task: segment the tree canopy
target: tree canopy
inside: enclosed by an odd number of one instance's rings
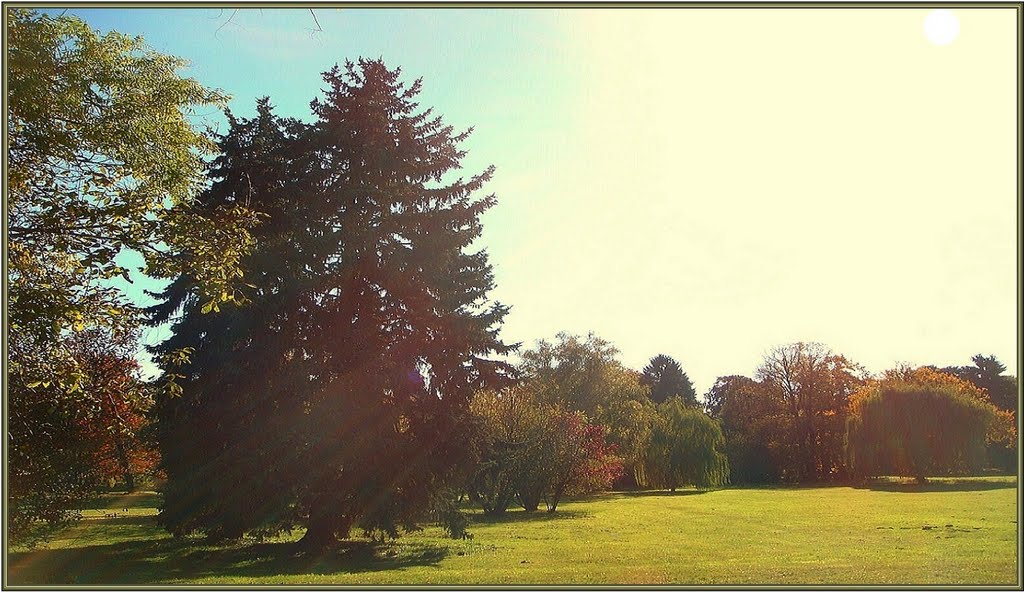
[[[973,366],[956,366],[943,368],[943,370],[971,383],[981,389],[985,390],[994,405],[1001,410],[1017,413],[1019,406],[1019,394],[1017,377],[1005,375],[1006,366],[994,356],[987,356],[978,354],[972,357]]]
[[[612,344],[592,333],[584,337],[560,332],[554,341],[540,340],[535,347],[522,352],[521,374],[529,379],[541,402],[561,405],[570,410],[581,411],[589,415],[595,414],[599,407],[606,406],[611,396],[611,392],[605,381],[606,370],[617,363],[616,358],[618,351]]]
[[[962,474],[981,468],[984,463],[986,434],[995,416],[995,407],[971,393],[969,389],[950,381],[939,381],[892,373],[881,380],[872,382],[859,391],[853,401],[847,427],[847,457],[853,474],[862,477],[884,475],[912,476],[923,482],[929,475]]]
[[[696,408],[686,405],[680,397],[673,397],[658,406],[656,419],[653,424],[650,445],[647,456],[646,472],[652,484],[668,488],[673,491],[678,487],[691,485],[704,489],[727,484],[729,475],[728,461],[724,451],[725,440],[718,423]]]
[[[152,400],[151,393],[141,378],[138,362],[134,359],[135,335],[92,329],[69,336],[66,346],[82,378],[79,390],[70,394],[56,382],[29,388],[21,382],[18,375],[11,376],[8,385],[11,395],[7,403],[8,497],[9,536],[17,543],[34,542],[53,529],[80,517],[81,503],[110,481],[121,481],[133,489],[137,477],[152,473],[158,456],[143,434]]]
[[[775,348],[767,354],[757,372],[757,377],[768,396],[774,400],[780,423],[782,439],[783,478],[795,481],[817,481],[841,477],[844,468],[843,455],[843,440],[849,396],[862,384],[865,373],[861,367],[819,343],[795,343]]]
[[[474,389],[500,383],[509,367],[488,357],[509,351],[496,335],[507,308],[486,298],[494,280],[485,252],[468,250],[481,231],[479,216],[494,203],[494,196],[475,197],[494,169],[463,179],[444,181],[459,170],[468,131],[458,133],[414,102],[422,82],[407,85],[380,60],[362,60],[325,72],[326,94],[311,103],[317,120],[309,125],[275,116],[268,100],[261,100],[255,119],[232,118],[212,173],[215,181],[200,201],[211,209],[243,198],[267,217],[256,230],[257,249],[242,261],[251,305],[209,316],[193,277],[183,275],[162,294],[164,302],[150,310],[154,323],[174,317],[174,336],[156,350],[158,354],[190,348],[190,361],[164,366],[181,384],[181,396],[162,400],[159,408],[161,449],[168,478],[161,520],[173,533],[201,530],[216,538],[306,526],[304,543],[317,548],[347,535],[354,526],[394,536],[440,502],[465,466],[471,435],[468,402]]]
[[[696,393],[692,383],[678,362],[669,356],[660,354],[651,359],[647,366],[643,370],[643,382],[650,390],[650,397],[655,404],[660,404],[672,397],[677,396],[681,397],[686,405],[697,406]]]
[[[617,359],[618,351],[612,344],[592,333],[585,337],[560,332],[554,341],[540,340],[534,348],[524,351],[519,369],[524,388],[531,389],[538,402],[558,406],[569,412],[582,412],[590,422],[605,426],[608,442],[616,447],[616,453],[624,463],[621,485],[632,486],[642,481],[642,459],[650,434],[650,424],[654,408],[640,374],[623,366]]]
[[[103,394],[106,377],[89,374],[110,368],[83,358],[85,336],[97,336],[96,346],[134,347],[139,312],[110,280],[131,277],[115,258],[126,250],[141,253],[147,275],[165,279],[187,271],[198,279],[199,292],[206,299],[230,300],[234,297],[240,257],[252,246],[248,230],[256,222],[253,213],[239,204],[197,212],[195,197],[205,182],[205,158],[215,146],[188,119],[196,109],[221,106],[227,97],[177,73],[186,62],[151,50],[142,40],[113,32],[101,36],[76,17],[47,15],[16,8],[8,12],[6,76],[7,90],[8,185],[6,190],[8,386],[9,405],[22,419],[10,434],[13,453],[9,466],[17,511],[28,509],[25,520],[37,518],[59,522],[75,513],[75,506],[87,495],[94,480],[92,441],[78,429]]]
[[[931,366],[917,367],[900,366],[884,372],[879,379],[869,381],[850,397],[850,410],[858,408],[866,397],[876,392],[880,385],[893,384],[910,384],[942,391],[951,391],[975,401],[992,410],[992,414],[984,437],[989,465],[1007,471],[1015,471],[1017,464],[1017,430],[1015,413],[995,406],[988,392],[971,381],[960,377],[946,370],[938,370]]]
[[[203,157],[214,150],[213,144],[191,125],[187,115],[202,107],[223,105],[227,96],[176,74],[187,62],[149,49],[142,40],[113,32],[101,36],[75,17],[54,17],[15,8],[8,19],[8,95],[9,179],[7,195],[10,319],[12,331],[52,348],[57,356],[65,332],[91,326],[122,325],[132,308],[106,280],[129,273],[114,261],[122,250],[135,250],[144,256],[147,274],[166,279],[187,271],[200,280],[204,296],[233,299],[238,260],[251,245],[247,231],[256,218],[240,204],[199,213],[193,208],[195,197],[205,182]],[[34,365],[18,363],[15,371],[33,372]],[[74,376],[59,375],[61,382],[73,385]],[[55,374],[53,366],[34,370]]]
[[[730,468],[730,483],[766,483],[780,481],[782,474],[784,444],[786,440],[785,422],[781,402],[774,398],[762,384],[748,377],[733,375],[718,378],[704,398],[708,415],[720,422],[726,442],[725,448]]]
[[[485,514],[493,515],[502,514],[518,499],[526,510],[536,510],[545,487],[548,470],[546,466],[547,444],[552,429],[550,408],[537,403],[529,390],[521,388],[511,388],[500,391],[482,390],[473,397],[471,409],[479,424],[479,430],[475,443],[480,455],[467,487],[470,499],[480,504]]]

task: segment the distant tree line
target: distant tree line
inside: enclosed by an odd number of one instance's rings
[[[542,500],[549,511],[554,511],[564,494],[581,494],[617,486],[673,488],[688,486],[705,488],[723,486],[728,480],[728,465],[724,452],[724,439],[719,426],[698,407],[691,383],[676,361],[665,355],[656,356],[644,373],[626,369],[616,358],[617,352],[611,344],[593,335],[583,337],[562,333],[552,342],[541,340],[535,348],[523,352],[516,383],[505,390],[479,392],[472,407],[480,422],[481,455],[469,486],[470,497],[491,514],[501,513],[515,503],[532,512]]]
[[[733,483],[811,482],[834,481],[881,473],[898,465],[900,474],[918,475],[908,463],[867,465],[864,444],[886,440],[890,456],[907,455],[906,446],[916,446],[920,438],[942,441],[959,450],[980,445],[983,454],[948,462],[936,460],[931,470],[941,474],[991,467],[1003,471],[1015,471],[1017,458],[1016,397],[1016,378],[1001,374],[1006,369],[993,358],[977,355],[974,367],[920,368],[899,368],[885,372],[881,378],[873,378],[859,366],[819,344],[798,343],[774,349],[765,358],[753,378],[741,376],[720,377],[704,397],[708,414],[722,423]],[[942,408],[962,419],[926,426],[925,418],[938,414]],[[894,422],[894,413],[908,419],[920,416],[922,424]],[[995,400],[987,392],[992,387],[1003,389]],[[912,396],[918,410],[907,415]],[[933,447],[938,456],[941,446]]]
[[[547,404],[574,411],[605,430],[607,446],[591,459],[620,466],[604,475],[613,488],[717,487],[729,483],[817,483],[856,480],[878,475],[906,475],[922,479],[927,475],[967,474],[985,469],[1016,471],[1017,447],[1016,400],[1005,395],[1016,388],[1016,379],[1003,374],[1005,367],[992,357],[974,356],[974,367],[901,367],[874,377],[857,364],[818,343],[797,343],[775,348],[767,354],[753,377],[720,376],[705,396],[702,405],[691,395],[693,387],[677,362],[664,354],[655,356],[642,374],[618,363],[614,346],[594,335],[580,337],[561,333],[555,342],[541,341],[535,349],[523,351],[519,386],[504,393],[488,393],[487,400],[504,405],[504,431],[488,428],[505,464],[490,456],[482,464],[486,484],[497,466],[504,467],[503,478],[512,482],[529,477],[514,470],[518,463],[534,472],[545,463],[543,455],[531,458],[529,419]],[[995,404],[986,387],[1004,388],[1002,406]],[[509,501],[525,499],[511,485],[504,497]],[[679,385],[669,395],[658,387],[666,382]],[[668,367],[673,378],[661,383]],[[598,489],[605,482],[592,482],[590,489]],[[547,433],[538,427],[536,439]]]

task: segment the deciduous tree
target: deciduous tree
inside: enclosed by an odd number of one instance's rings
[[[907,383],[942,390],[950,390],[977,401],[986,406],[993,406],[994,413],[985,436],[989,462],[992,466],[1008,471],[1015,470],[1017,463],[1017,433],[1015,415],[1012,411],[1004,410],[994,406],[988,392],[974,383],[945,370],[940,371],[931,366],[914,367],[900,366],[886,371],[879,380],[870,381],[851,396],[850,403],[851,410],[856,408],[865,397],[875,392],[880,384],[896,384]]]
[[[151,399],[134,357],[135,336],[94,329],[75,334],[68,345],[76,371],[82,374],[78,389],[70,393],[57,383],[26,385],[18,374],[9,377],[8,424],[8,499],[9,536],[16,542],[32,542],[48,531],[77,519],[83,502],[96,493],[98,488],[110,480],[121,480],[130,488],[134,487],[136,477],[151,472],[157,460],[156,453],[143,436]],[[34,357],[39,352],[27,352]]]
[[[783,412],[784,426],[783,478],[798,481],[818,481],[842,476],[843,464],[843,437],[845,430],[848,398],[863,382],[865,373],[862,368],[818,343],[795,343],[773,349],[765,358],[757,372],[757,378],[770,397],[779,403]]]
[[[685,404],[681,398],[673,397],[658,406],[657,418],[653,424],[650,446],[647,454],[646,473],[652,484],[674,490],[678,487],[691,485],[704,489],[727,484],[729,475],[728,461],[724,452],[725,440],[719,425],[700,410]]]
[[[200,280],[205,297],[233,298],[238,260],[251,244],[247,229],[254,221],[253,215],[240,204],[199,213],[193,208],[195,197],[205,180],[203,159],[215,146],[191,125],[185,114],[224,104],[225,96],[177,73],[187,62],[149,49],[142,40],[114,32],[101,36],[75,17],[54,17],[15,8],[8,19],[8,183],[6,199],[9,270],[10,330],[21,338],[32,339],[55,360],[68,352],[62,347],[69,331],[96,326],[122,326],[132,322],[133,309],[106,280],[129,273],[114,261],[124,249],[143,254],[147,274],[167,278],[188,271]],[[11,368],[16,372],[58,372],[58,368],[15,359]],[[56,373],[42,378],[70,387],[78,377]]]
[[[85,389],[99,380],[76,355],[83,333],[133,335],[139,323],[138,312],[110,280],[130,275],[115,259],[121,252],[136,251],[144,257],[146,274],[163,279],[187,271],[197,278],[197,294],[208,300],[231,300],[235,294],[239,259],[251,245],[248,231],[256,218],[240,204],[197,212],[195,198],[205,179],[204,158],[214,147],[190,122],[187,115],[223,104],[225,96],[177,73],[186,62],[151,50],[141,39],[113,32],[101,36],[80,20],[69,16],[52,16],[15,8],[6,17],[7,184],[5,195],[7,262],[8,399],[12,413],[20,414],[18,429],[39,438],[31,447],[22,447],[10,457],[11,506],[27,510],[26,520],[59,521],[75,515],[75,505],[93,485],[95,474],[79,423],[96,401]]]
[[[625,465],[622,485],[635,486],[638,479],[642,480],[642,459],[649,437],[653,406],[649,397],[649,389],[643,385],[640,374],[625,367],[616,359],[618,352],[612,344],[593,334],[583,337],[561,332],[552,343],[541,339],[535,348],[523,352],[520,373],[524,379],[524,388],[531,389],[538,402],[557,406],[568,411],[578,411],[585,414],[588,422],[606,426],[608,443],[614,444]]]
[[[1006,368],[996,357],[979,354],[972,357],[973,365],[943,368],[944,372],[953,374],[959,378],[967,381],[986,392],[991,402],[998,410],[987,437],[989,461],[992,466],[1008,472],[1017,472],[1019,463],[1018,454],[1017,422],[1020,406],[1018,377],[1005,374]]]
[[[941,474],[963,474],[980,468],[984,462],[986,434],[995,414],[995,408],[953,384],[890,376],[865,386],[854,399],[847,427],[847,459],[853,474],[859,477],[886,475],[913,476],[923,483],[927,476]]]
[[[487,514],[501,514],[516,500],[528,511],[535,511],[543,501],[548,510],[553,512],[564,495],[587,493],[607,488],[622,473],[622,462],[614,445],[606,442],[607,427],[588,420],[582,412],[570,412],[559,406],[537,402],[533,389],[520,387],[499,392],[483,391],[474,397],[472,409],[482,425],[478,442],[482,452],[478,467],[470,483],[470,497],[481,505]]]
[[[521,373],[530,379],[531,387],[535,389],[538,400],[544,403],[560,405],[570,410],[583,412],[593,416],[599,407],[606,406],[613,394],[606,384],[606,370],[615,363],[618,351],[611,343],[591,333],[585,337],[560,332],[554,341],[540,340],[534,348],[522,352]]]
[[[623,474],[614,487],[646,487],[644,472],[644,459],[651,436],[651,428],[656,411],[653,403],[647,395],[647,389],[641,384],[639,373],[616,365],[606,371],[606,383],[611,395],[606,404],[598,409],[594,421],[608,428],[607,441],[616,447],[617,454],[623,461]]]
[[[780,401],[772,397],[762,385],[749,377],[733,375],[718,378],[704,398],[708,415],[720,422],[725,439],[725,451],[730,465],[730,483],[767,483],[779,481],[782,474],[784,443],[786,439],[784,410]]]
[[[609,446],[605,440],[606,426],[591,423],[581,411],[570,412],[557,407],[550,407],[550,430],[545,441],[545,456],[541,494],[549,512],[554,512],[565,494],[583,494],[606,489],[622,473],[622,462],[615,453],[615,446]]]
[[[527,511],[537,510],[548,473],[545,465],[549,438],[552,428],[549,410],[536,402],[530,391],[520,388],[510,388],[500,391],[483,390],[473,397],[471,408],[480,425],[476,442],[479,449],[479,459],[468,486],[470,499],[481,505],[485,514],[494,515],[504,513],[517,498]]]
[[[86,396],[91,412],[81,419],[81,427],[90,441],[99,443],[92,464],[101,481],[123,483],[129,492],[135,490],[138,477],[152,476],[160,458],[149,436],[150,421],[148,415],[153,403],[153,390],[142,378],[140,363],[134,358],[135,336],[127,336],[116,339],[103,331],[92,330],[76,334],[72,339],[72,346],[76,362],[85,369],[86,378],[81,391]]]

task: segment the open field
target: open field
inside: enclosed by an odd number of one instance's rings
[[[471,541],[446,540],[437,526],[404,536],[394,543],[375,548],[358,539],[321,558],[295,556],[289,543],[302,533],[266,542],[207,547],[199,540],[176,541],[152,523],[159,497],[151,493],[107,497],[78,524],[44,547],[31,552],[14,551],[9,554],[7,585],[44,584],[512,584],[922,584],[1016,585],[1017,491],[1015,477],[992,477],[932,482],[924,486],[891,483],[862,488],[845,487],[734,489],[711,491],[609,493],[564,503],[556,514],[513,512],[495,521],[475,514]],[[117,508],[122,513],[116,518],[103,516]]]

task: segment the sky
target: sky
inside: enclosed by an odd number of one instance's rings
[[[70,9],[96,28],[144,36],[152,48],[190,60],[186,75],[231,94],[230,109],[240,116],[252,115],[256,98],[269,95],[279,114],[310,120],[309,102],[323,89],[319,74],[347,58],[382,57],[410,81],[423,77],[421,100],[458,129],[474,127],[464,165],[468,175],[495,164],[497,173],[485,191],[497,194],[498,204],[485,214],[481,246],[489,251],[497,285],[491,296],[512,307],[501,332],[507,342],[531,344],[560,332],[595,333],[619,347],[623,364],[638,369],[659,352],[676,357],[702,394],[719,375],[753,374],[766,352],[777,345],[818,340],[875,373],[898,364],[967,365],[975,353],[993,354],[1018,374],[1017,116],[1016,14],[1013,9],[704,9],[361,9],[298,9]],[[199,121],[224,130],[225,117],[211,108]],[[167,335],[163,328],[146,333],[150,342]]]

